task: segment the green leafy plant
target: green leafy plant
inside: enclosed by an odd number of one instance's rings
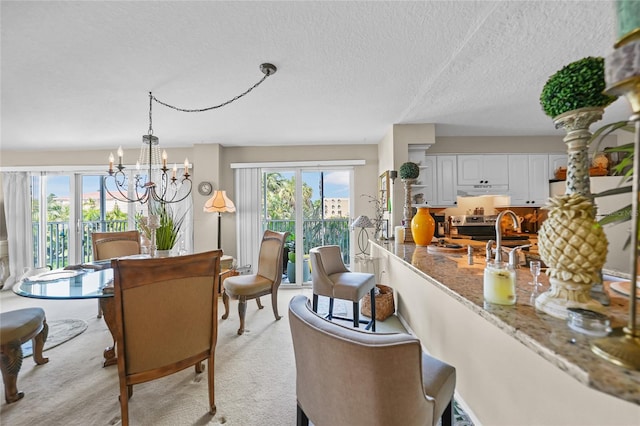
[[[622,160],[611,169],[614,175],[621,176],[621,180],[618,187],[595,194],[594,197],[603,197],[621,194],[632,193],[632,188],[631,184],[633,177],[634,143],[627,144],[603,149],[604,153],[617,153],[623,155]],[[596,150],[604,138],[616,130],[621,130],[634,132],[634,127],[629,121],[622,121],[607,124],[598,129],[591,137],[590,142],[595,144]],[[600,225],[604,225],[615,224],[630,221],[632,217],[632,206],[629,204],[603,217],[599,222]],[[630,235],[625,242],[624,247],[626,249],[630,245],[631,239]]]
[[[169,205],[161,203],[154,208],[153,207],[152,213],[158,215],[159,219],[159,226],[156,230],[156,248],[159,250],[171,250],[176,243],[185,217],[186,213],[180,216],[174,213]]]
[[[399,175],[401,179],[416,179],[419,175],[420,172],[419,167],[416,163],[410,162],[404,162],[400,167],[399,171]]]
[[[617,97],[604,94],[605,85],[604,68],[604,57],[586,57],[567,65],[550,77],[543,88],[540,98],[540,103],[545,114],[553,118],[568,111],[588,107],[605,107],[613,102]]]
[[[285,244],[285,245],[288,249],[289,250],[287,256],[289,261],[293,263],[295,263],[296,258],[295,253],[295,234],[291,233],[290,233]]]
[[[363,194],[360,196],[369,198],[368,202],[372,203],[375,209],[375,216],[372,220],[375,227],[375,236],[378,236],[381,230],[384,213],[384,206],[381,199],[376,197],[369,194]]]

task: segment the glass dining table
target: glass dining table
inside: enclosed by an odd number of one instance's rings
[[[98,299],[102,310],[104,320],[112,336],[113,344],[103,350],[103,368],[117,363],[115,346],[117,332],[115,306],[113,287],[113,271],[110,260],[103,260],[84,265],[80,265],[75,269],[62,269],[47,271],[36,275],[25,277],[13,286],[13,291],[18,295],[31,298],[44,299],[70,300],[77,299]],[[237,271],[233,269],[225,269],[220,272],[219,287],[228,276],[238,275]],[[139,258],[150,257],[147,255],[134,255]],[[131,258],[135,256],[127,256]]]
[[[75,269],[62,269],[47,271],[36,275],[25,277],[13,286],[13,291],[20,296],[41,299],[71,300],[76,299],[98,299],[103,312],[103,317],[113,339],[113,344],[105,349],[103,353],[104,357],[103,366],[113,365],[117,363],[115,348],[116,334],[115,314],[113,286],[113,271],[110,266],[110,261],[100,261]]]

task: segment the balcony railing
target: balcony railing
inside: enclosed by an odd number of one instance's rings
[[[303,245],[304,253],[308,253],[311,248],[322,245],[339,245],[343,254],[345,264],[350,264],[349,253],[349,218],[340,219],[310,220],[303,220]],[[41,263],[39,257],[40,252],[38,243],[39,225],[33,221],[34,265],[47,265],[54,269],[63,268],[70,264],[69,253],[69,222],[47,222],[45,258]],[[85,263],[93,261],[91,234],[96,231],[105,232],[119,232],[128,230],[128,223],[125,219],[118,221],[92,221],[82,222],[81,239],[81,258],[80,262]],[[265,222],[265,229],[295,234],[295,220],[270,220]]]
[[[69,256],[69,222],[47,222],[45,257],[44,262],[40,262],[39,255],[39,222],[33,222],[34,260],[34,265],[38,265],[43,264],[49,266],[53,269],[63,268],[70,263]],[[93,221],[83,222],[81,233],[82,238],[81,251],[81,258],[80,262],[85,263],[93,261],[91,234],[96,231],[105,232],[118,232],[128,230],[128,221],[124,220],[116,221]]]
[[[341,218],[339,219],[325,219],[303,220],[303,248],[305,254],[309,253],[311,248],[323,245],[336,245],[340,246],[344,259],[345,264],[350,264],[349,260],[349,235],[349,218]],[[265,229],[281,232],[288,232],[295,234],[295,220],[269,220],[265,222]]]

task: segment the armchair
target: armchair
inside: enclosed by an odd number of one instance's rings
[[[359,301],[369,292],[372,301],[375,301],[375,275],[368,273],[352,272],[344,265],[340,248],[337,244],[312,248],[310,252],[313,292],[313,311],[317,312],[319,295],[329,297],[329,312],[327,318],[348,319],[334,316],[333,311],[334,298],[352,301],[353,305],[353,326],[358,328],[360,322],[367,323],[366,328],[376,332],[375,303],[371,303],[371,321],[363,321],[359,320]]]
[[[309,300],[303,295],[293,297],[289,305],[289,319],[295,355],[296,369],[297,425],[306,426],[311,420],[316,426],[331,425],[436,425],[441,418],[443,426],[450,426],[452,421],[452,406],[456,377],[455,368],[422,352],[419,339],[403,333],[369,333],[340,325],[324,319],[311,310]]]

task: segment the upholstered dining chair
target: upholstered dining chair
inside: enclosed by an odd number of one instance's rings
[[[135,231],[112,232],[93,232],[92,237],[93,257],[95,261],[105,260],[125,256],[141,254],[140,235],[139,231]],[[102,318],[102,309],[98,300],[98,318]]]
[[[217,339],[218,305],[218,284],[222,251],[218,250],[177,257],[145,259],[112,259],[116,321],[116,342],[122,424],[126,426],[129,421],[128,408],[134,385],[166,376],[195,365],[196,372],[203,372],[202,362],[207,360],[209,405],[210,414],[215,414],[216,410],[214,395],[214,358]]]
[[[375,303],[371,303],[371,321],[359,320],[359,301],[369,292],[372,301],[375,301],[375,275],[369,273],[351,272],[344,264],[340,247],[336,245],[327,245],[313,248],[310,251],[313,294],[313,309],[316,313],[318,309],[318,296],[325,296],[329,298],[329,311],[327,316],[328,320],[335,318],[348,320],[348,318],[341,318],[333,315],[334,298],[352,301],[353,307],[353,324],[357,329],[361,322],[367,324],[366,328],[376,332],[375,309]]]
[[[455,368],[423,352],[418,339],[406,333],[370,333],[328,321],[312,311],[308,298],[299,294],[291,300],[289,306],[289,319],[296,365],[297,426],[307,426],[310,420],[315,425],[366,425],[370,426],[403,425],[436,425],[441,418],[443,426],[450,426],[452,422],[452,401],[455,389],[456,373]]]
[[[257,273],[248,275],[239,275],[226,278],[223,283],[223,301],[225,308],[225,312],[221,319],[227,319],[229,315],[229,297],[239,300],[238,308],[240,324],[237,334],[242,335],[245,330],[246,301],[255,298],[259,309],[264,309],[259,298],[264,295],[271,294],[272,309],[276,320],[282,319],[278,312],[277,299],[277,294],[282,278],[284,244],[289,232],[277,232],[268,230],[264,232],[259,252]]]

